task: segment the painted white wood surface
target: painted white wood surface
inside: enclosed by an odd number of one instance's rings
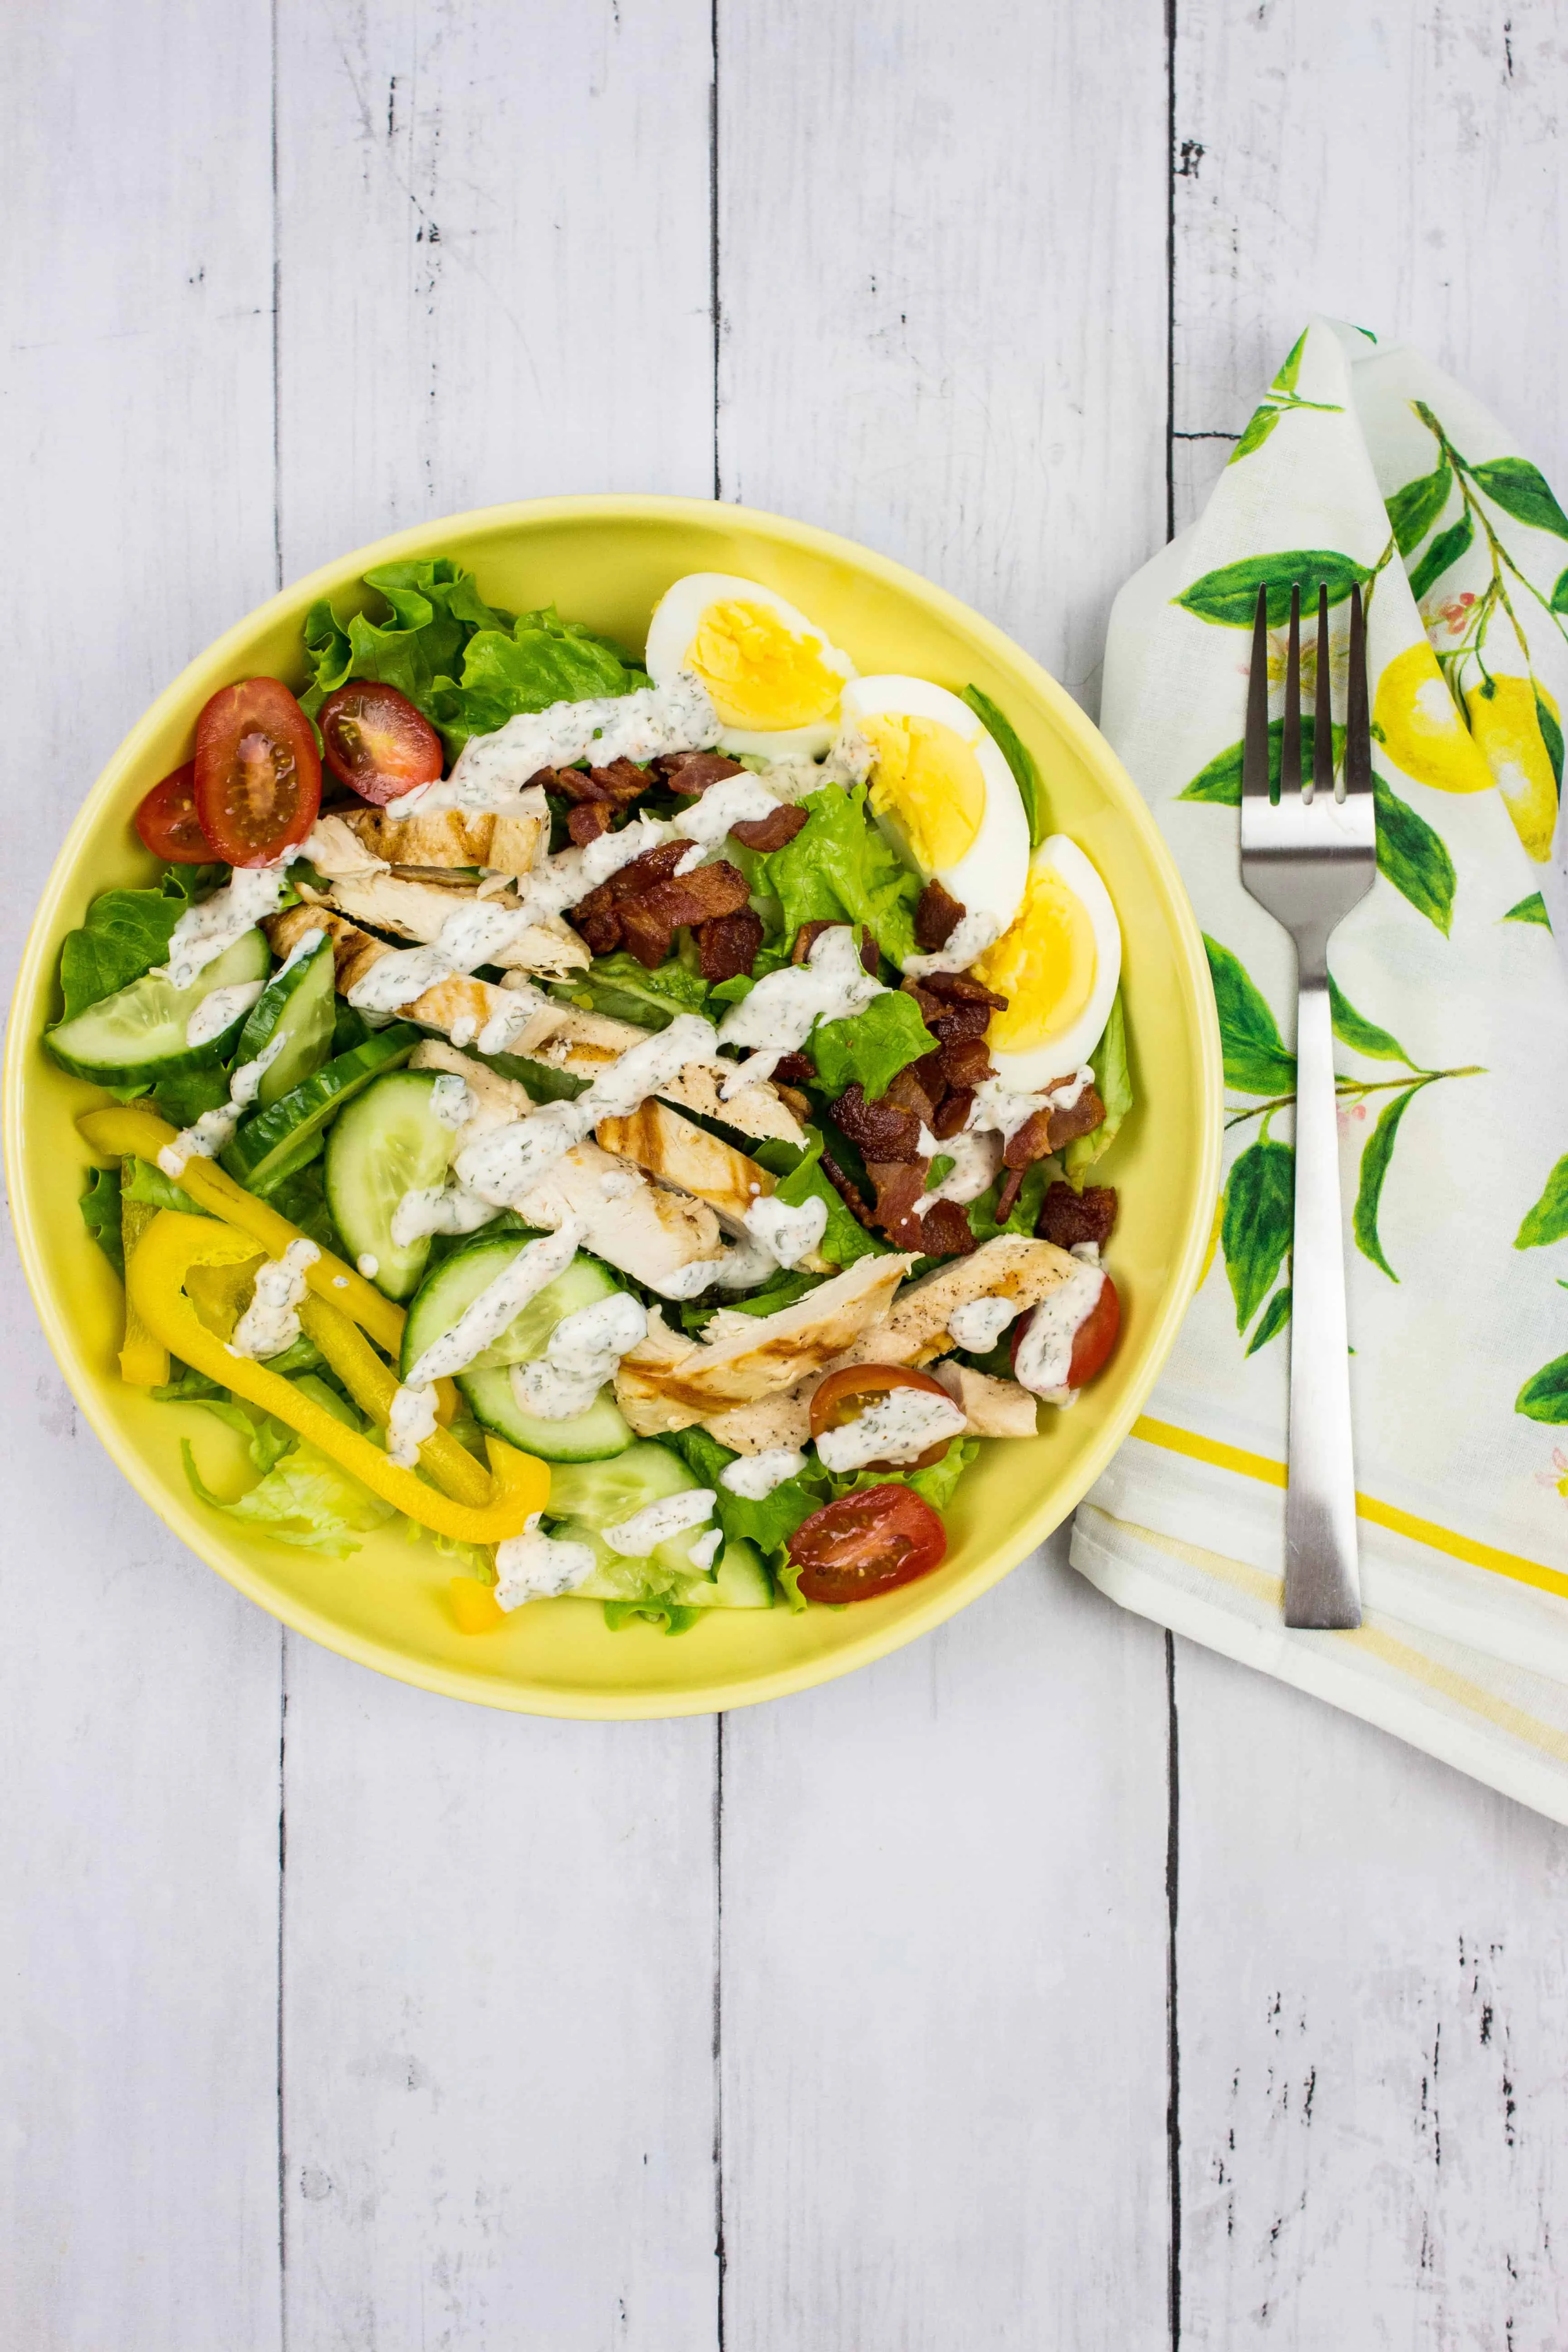
[[[1207,2346],[1552,2347],[1564,2343],[1563,1834],[1376,1734],[1195,1650],[1176,1649],[1178,2010],[1167,2036],[1167,1678],[1163,1639],[1073,1583],[1056,1546],[937,1637],[853,1682],[727,1721],[605,1729],[490,1717],[399,1688],[278,1633],[166,1537],[77,1425],[11,1270],[5,1423],[5,2015],[0,2337],[27,2352],[405,2346],[879,2352],[1169,2345],[1168,2054],[1179,2056],[1180,2336]],[[18,738],[7,953],[76,801],[122,729],[185,657],[286,575],[420,515],[571,487],[710,489],[805,514],[908,560],[992,614],[1090,701],[1109,596],[1164,531],[1167,323],[1174,333],[1174,499],[1183,520],[1309,306],[1422,340],[1566,476],[1553,303],[1567,205],[1553,144],[1568,66],[1548,0],[1441,7],[1182,0],[1173,48],[1152,0],[1053,5],[678,0],[365,0],[122,11],[73,0],[0,26],[13,118],[5,388]],[[90,692],[59,656],[88,548],[92,555]],[[717,31],[717,206],[709,185]]]

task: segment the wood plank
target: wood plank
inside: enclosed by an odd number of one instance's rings
[[[289,1641],[284,2003],[288,2336],[295,2345],[443,2342],[515,2352],[701,2347],[715,2332],[712,1805],[716,1734],[710,1722],[607,1727],[523,1720],[434,1701]],[[710,14],[705,1],[598,0],[582,8],[285,4],[279,14],[282,541],[288,573],[422,516],[534,493],[619,487],[707,493],[713,466],[709,199]]]
[[[723,1996],[726,2345],[784,2352],[1057,2344],[1118,2348],[1164,2340],[1164,1651],[1161,1635],[1077,1591],[1053,1551],[930,1640],[850,1681],[725,1724]],[[828,525],[906,561],[986,611],[1091,702],[1110,593],[1164,536],[1166,106],[1163,9],[1133,0],[1100,10],[955,10],[931,0],[836,7],[822,0],[725,2],[718,16],[721,492]]]
[[[448,2344],[476,2352],[574,2352],[610,2344],[636,2352],[696,2351],[715,2340],[712,2012],[715,1888],[712,1804],[715,1728],[710,1721],[615,1725],[552,1723],[465,1706],[385,1681],[300,1641],[289,1642],[284,1954],[285,2233],[289,2342],[300,2345]]]
[[[1114,0],[1100,8],[955,9],[934,0],[879,0],[850,9],[821,0],[725,0],[720,10],[721,479],[724,497],[794,513],[860,540],[930,575],[999,623],[1092,709],[1111,596],[1164,536],[1166,118],[1163,11],[1157,0]]]
[[[1398,2344],[1426,2352],[1463,2343],[1556,2352],[1568,2336],[1568,2255],[1558,2227],[1568,2198],[1568,2021],[1559,1908],[1568,1886],[1568,1838],[1562,1829],[1311,1698],[1186,1643],[1177,1643],[1182,1833],[1178,1945],[1182,2147],[1183,2346],[1225,2348]]]
[[[7,1540],[0,1601],[0,1695],[6,1801],[0,1817],[5,2022],[0,2036],[0,2339],[52,2352],[193,2352],[278,2345],[276,2006],[279,1629],[182,1549],[136,1497],[79,1417],[45,1345],[7,1242],[0,1312],[5,1334],[0,1456]],[[266,10],[108,12],[84,0],[47,11],[9,11],[0,25],[0,75],[8,94],[4,394],[11,466],[5,545],[11,571],[7,874],[0,926],[7,968],[68,822],[119,737],[184,661],[272,587],[269,45]]]
[[[1166,2340],[1164,1641],[1156,1628],[1115,1610],[1070,1575],[1061,1536],[991,1594],[927,1640],[845,1683],[726,1719],[721,1983],[726,2345],[738,2352],[948,2352],[960,2344],[1118,2352]]]
[[[498,10],[479,0],[412,10],[385,0],[283,0],[279,13],[282,546],[287,576],[425,518],[524,497],[613,489],[710,494],[713,472],[709,157],[711,37],[708,0],[587,0],[573,9],[532,0]]]
[[[1568,2262],[1557,2245],[1565,2049],[1561,1953],[1546,1928],[1568,1851],[1562,1832],[1362,1725],[1199,1650],[1177,1645],[1181,1777],[1180,1997],[1184,2344],[1222,2347],[1495,2343],[1531,2352],[1563,2344],[1568,2314]],[[1539,288],[1555,280],[1568,224],[1552,131],[1568,89],[1555,11],[1532,0],[1504,13],[1465,0],[1431,13],[1331,0],[1308,13],[1226,3],[1177,19],[1176,425],[1190,432],[1237,432],[1310,306],[1328,303],[1389,339],[1404,333],[1479,392],[1561,480],[1568,456],[1555,390],[1561,331]],[[1187,518],[1226,451],[1222,440],[1177,443]]]

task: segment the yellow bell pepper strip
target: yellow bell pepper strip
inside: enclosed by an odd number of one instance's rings
[[[175,1181],[214,1216],[250,1235],[270,1256],[280,1256],[291,1242],[307,1237],[262,1199],[246,1191],[211,1160],[193,1155]],[[331,1305],[342,1310],[394,1357],[401,1347],[405,1313],[332,1253],[322,1250],[305,1276],[310,1287]],[[89,1111],[78,1117],[78,1129],[91,1148],[106,1155],[132,1154],[156,1163],[160,1150],[178,1139],[174,1128],[137,1105]],[[447,1425],[458,1412],[458,1391],[451,1379],[437,1381],[437,1420]]]
[[[298,1309],[301,1325],[360,1408],[384,1429],[399,1383],[395,1375],[346,1314],[319,1298],[310,1297]],[[481,1507],[489,1493],[490,1482],[481,1465],[447,1430],[439,1428],[419,1449],[420,1464],[446,1493],[465,1503]]]
[[[488,1500],[477,1505],[439,1494],[356,1431],[352,1431],[289,1381],[249,1359],[233,1357],[200,1320],[182,1285],[195,1265],[232,1263],[255,1253],[247,1239],[216,1222],[195,1220],[177,1212],[161,1211],[142,1239],[130,1269],[133,1303],[150,1330],[174,1354],[293,1429],[407,1517],[435,1532],[474,1546],[491,1546],[524,1531],[530,1516],[546,1507],[550,1480],[548,1466],[492,1437],[487,1439],[491,1472]]]
[[[494,1596],[494,1590],[473,1577],[458,1576],[449,1580],[450,1606],[458,1630],[466,1634],[481,1634],[498,1631],[509,1622],[508,1613],[501,1610]]]
[[[169,1353],[142,1321],[127,1289],[124,1336],[119,1358],[122,1380],[130,1386],[150,1388],[164,1385],[170,1379]],[[138,1201],[121,1200],[121,1233],[123,1255],[127,1267],[142,1235],[159,1212],[150,1204]]]

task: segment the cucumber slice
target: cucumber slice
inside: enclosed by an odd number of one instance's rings
[[[353,1258],[371,1254],[378,1263],[374,1280],[388,1297],[405,1299],[416,1289],[430,1253],[429,1235],[401,1248],[392,1241],[392,1215],[406,1191],[440,1185],[456,1139],[454,1129],[433,1115],[436,1075],[402,1070],[378,1079],[345,1109],[332,1129],[327,1146],[324,1177],[328,1205]]]
[[[509,1369],[471,1370],[456,1377],[479,1423],[521,1450],[553,1463],[592,1462],[616,1455],[631,1444],[633,1433],[606,1385],[586,1412],[562,1420],[544,1420],[520,1410],[512,1391]]]
[[[198,1004],[220,988],[253,984],[266,979],[272,959],[260,929],[247,931],[183,991],[151,972],[46,1033],[45,1043],[54,1058],[71,1074],[110,1087],[152,1084],[187,1071],[214,1068],[230,1057],[250,1009],[242,1005],[222,1031],[195,1048],[186,1044],[186,1027]]]
[[[500,1336],[456,1381],[479,1423],[521,1449],[554,1463],[597,1462],[620,1454],[632,1444],[632,1433],[606,1386],[585,1412],[553,1422],[522,1412],[512,1392],[509,1367],[542,1355],[552,1329],[565,1316],[614,1293],[620,1286],[597,1261],[579,1254],[561,1276],[530,1301]],[[427,1278],[410,1307],[404,1334],[402,1366],[404,1375],[427,1346],[447,1329],[529,1242],[529,1233],[481,1236],[447,1257]]]
[[[712,1581],[690,1559],[690,1546],[711,1529],[707,1525],[665,1541],[645,1559],[632,1559],[614,1552],[602,1540],[602,1529],[627,1518],[648,1504],[700,1485],[674,1451],[648,1439],[634,1443],[611,1460],[564,1464],[553,1470],[546,1517],[566,1522],[551,1529],[561,1538],[589,1544],[599,1566],[592,1581],[577,1590],[591,1598],[633,1600],[647,1595],[663,1596],[676,1579],[712,1590]]]
[[[647,1575],[652,1562],[628,1559],[611,1554],[585,1521],[572,1519],[551,1528],[555,1538],[589,1543],[600,1562],[594,1574],[569,1597],[575,1599],[626,1601],[654,1601],[682,1607],[770,1609],[773,1604],[773,1588],[759,1552],[748,1539],[730,1539],[721,1549],[713,1578],[699,1574]]]
[[[315,947],[297,961],[289,960],[275,972],[251,1011],[238,1041],[237,1058],[242,1064],[256,1058],[282,1034],[284,1041],[263,1076],[257,1098],[258,1110],[266,1110],[321,1067],[331,1055],[335,1023],[334,963],[331,941],[324,931]]]
[[[330,1120],[373,1080],[407,1059],[422,1034],[408,1024],[395,1024],[379,1032],[349,1053],[337,1056],[271,1107],[245,1120],[221,1155],[222,1165],[252,1192],[264,1192],[306,1163],[320,1147],[321,1134]]]

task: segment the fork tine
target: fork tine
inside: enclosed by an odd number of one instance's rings
[[[1241,785],[1244,798],[1270,797],[1268,717],[1267,586],[1259,589],[1252,647]]]
[[[1360,583],[1352,590],[1350,658],[1347,697],[1344,781],[1347,798],[1371,793],[1373,785],[1371,761],[1365,619]]]
[[[1320,585],[1319,601],[1313,760],[1313,792],[1333,796],[1333,769],[1332,706],[1330,661],[1328,587],[1326,583]]]
[[[1281,799],[1288,791],[1300,794],[1301,784],[1300,732],[1300,593],[1299,583],[1292,587],[1279,779]]]

